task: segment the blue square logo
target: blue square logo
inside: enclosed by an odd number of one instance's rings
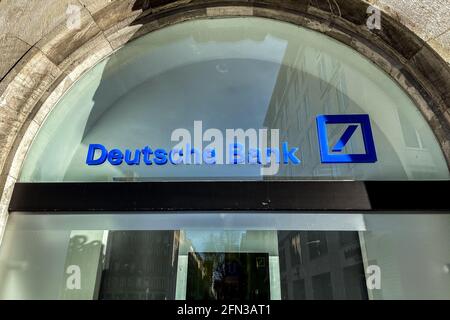
[[[355,115],[320,115],[316,117],[321,160],[322,163],[373,163],[377,162],[377,158],[375,146],[369,115],[365,114],[359,114]],[[353,136],[358,127],[361,127],[362,136],[364,145],[365,153],[361,154],[351,154],[343,153],[342,151]],[[328,126],[335,124],[347,125],[342,135],[333,146],[330,146],[328,136]]]

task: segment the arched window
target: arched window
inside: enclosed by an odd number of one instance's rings
[[[39,132],[28,154],[20,180],[32,182],[149,180],[213,178],[256,179],[416,180],[449,178],[449,170],[440,147],[427,123],[408,95],[387,75],[354,50],[324,35],[291,24],[258,18],[235,18],[191,21],[166,28],[143,37],[127,45],[86,73],[58,103]],[[231,137],[241,129],[243,165],[235,165],[230,156]],[[183,163],[178,153],[161,165],[152,161],[155,155],[147,153],[161,148],[169,154],[176,146],[184,151]],[[280,158],[280,163],[262,171],[267,153],[266,144],[273,149],[273,157]],[[109,151],[119,149],[123,155],[111,163]],[[188,166],[186,145],[197,148]],[[321,115],[331,116],[331,121],[318,123]],[[215,150],[215,158],[206,159],[209,151]],[[93,147],[101,144],[107,151]],[[286,151],[294,149],[289,159]],[[197,157],[203,164],[195,165]]]

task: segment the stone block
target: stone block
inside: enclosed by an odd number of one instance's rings
[[[448,95],[450,91],[450,69],[447,63],[440,59],[435,51],[428,46],[424,46],[409,62],[408,65],[410,69],[419,71],[425,79],[431,83],[440,95],[444,101],[447,106],[447,108],[450,107],[450,102],[448,99]]]
[[[16,37],[7,35],[2,35],[4,36],[0,36],[0,79],[3,79],[6,75],[26,53],[30,49],[30,45],[21,40]]]
[[[309,12],[313,12],[318,13],[318,11],[313,9],[319,9],[329,15],[342,18],[347,20],[354,24],[359,25],[364,25],[367,20],[367,10],[368,4],[365,3],[359,0],[310,0]]]
[[[40,127],[41,126],[34,121],[28,121],[28,123],[24,125],[24,128],[20,131],[19,135],[23,135],[20,138],[20,143],[14,145],[10,153],[11,155],[9,159],[8,158],[6,164],[9,168],[8,176],[15,180],[19,180],[21,170],[25,160],[26,156],[31,145]]]
[[[435,38],[447,31],[450,25],[450,6],[448,0],[430,0],[432,1],[416,0],[401,1],[395,0],[378,0],[375,4],[389,15],[396,19],[396,21],[404,25],[415,33],[424,40],[427,41],[430,39]]]
[[[9,34],[18,38],[31,45],[33,45],[59,25],[64,23],[67,19],[66,11],[69,5],[75,5],[82,6],[77,0],[40,0],[36,1],[24,0],[2,0],[0,3],[0,24],[5,33]]]
[[[381,30],[373,30],[374,34],[381,38],[385,43],[394,49],[400,54],[407,60],[413,57],[423,46],[425,43],[412,32],[406,28],[400,25],[396,19],[385,14],[381,14]]]
[[[6,161],[9,154],[10,149],[14,142],[17,134],[22,126],[22,122],[17,119],[17,113],[9,108],[5,107],[0,108],[0,170],[2,169]]]
[[[447,63],[450,67],[450,30],[442,34],[436,38],[432,39],[429,40],[428,43]]]
[[[5,181],[4,183],[4,187],[2,191],[2,197],[0,201],[0,206],[4,206],[8,207],[9,205],[9,200],[11,197],[13,192],[14,186],[17,180],[9,175],[5,177],[1,177],[0,181]]]
[[[76,62],[78,56],[83,55],[78,50],[93,39],[97,38],[101,32],[97,25],[87,10],[83,9],[80,16],[80,29],[69,28],[65,23],[58,25],[55,29],[40,40],[36,45],[54,64],[59,66],[64,62],[65,66]]]
[[[119,0],[79,0],[80,3],[92,14],[94,14],[102,9],[107,6],[116,1],[121,1]]]
[[[143,10],[135,7],[135,0],[124,0],[122,1],[114,1],[109,5],[92,14],[92,17],[98,26],[104,33],[107,38],[116,32],[130,25],[142,14]]]
[[[36,103],[38,102],[44,93],[59,76],[61,73],[60,69],[56,66],[40,51],[34,48],[29,52],[29,56],[26,58],[27,62],[10,83],[3,93],[0,97],[0,110],[7,107],[17,113],[17,120],[22,121],[22,122],[26,119]]]
[[[6,206],[0,205],[0,243],[1,245],[4,234],[8,217],[8,207]]]

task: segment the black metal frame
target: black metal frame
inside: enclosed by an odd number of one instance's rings
[[[58,212],[125,211],[129,212],[168,211],[284,211],[292,212],[317,211],[333,211],[345,213],[355,211],[373,212],[388,211],[410,212],[419,211],[450,211],[449,193],[450,189],[450,181],[381,181],[359,182],[335,181],[206,181],[184,182],[171,181],[165,182],[64,183],[16,183],[9,208],[10,212],[18,211],[37,212]]]

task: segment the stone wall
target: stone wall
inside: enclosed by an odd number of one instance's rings
[[[125,43],[154,30],[189,19],[229,16],[257,16],[287,21],[319,31],[337,39],[359,51],[387,72],[409,93],[433,129],[449,162],[450,154],[450,0],[249,0],[245,1],[187,0],[172,1],[164,0],[0,0],[0,193],[0,239],[6,222],[9,200],[30,143],[49,112],[61,96],[84,72]],[[372,31],[367,28],[367,9],[370,3],[382,9],[382,29]],[[68,28],[67,10],[70,4],[80,7],[80,28]]]

